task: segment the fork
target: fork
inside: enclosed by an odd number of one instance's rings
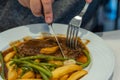
[[[81,25],[83,16],[87,10],[87,9],[89,5],[89,3],[85,3],[85,5],[81,12],[80,13],[80,14],[72,18],[68,26],[67,32],[67,36],[65,37],[67,37],[66,42],[67,46],[73,49],[76,49],[78,45],[77,46],[78,40],[78,35],[79,29]]]

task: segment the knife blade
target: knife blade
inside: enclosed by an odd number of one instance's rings
[[[53,27],[52,24],[48,24],[49,28],[51,28],[53,35],[55,38],[60,50],[63,57],[65,58],[65,56],[61,46],[57,37]]]

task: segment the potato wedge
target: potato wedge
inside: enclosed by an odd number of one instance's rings
[[[56,47],[52,47],[42,48],[40,51],[40,53],[45,54],[52,54],[56,52],[59,48],[58,46],[54,46]]]
[[[6,65],[8,69],[8,74],[7,72],[8,80],[16,80],[18,76],[16,69],[13,68],[15,67],[14,63],[11,67],[10,65],[12,61],[8,61],[10,62],[6,63]]]
[[[14,69],[10,69],[12,70],[8,70],[8,80],[16,80],[18,76],[17,71]]]
[[[69,76],[67,73],[66,75],[62,76],[59,80],[67,80]]]
[[[71,75],[67,80],[76,80],[82,77],[88,73],[87,71],[83,70],[75,72],[72,74]]]
[[[13,52],[9,52],[4,58],[5,63],[6,62],[10,61],[11,58],[14,57],[14,56],[16,52],[15,51],[11,51]]]
[[[63,62],[61,61],[56,61],[52,60],[48,62],[54,64],[58,66],[63,66]]]
[[[30,71],[26,73],[22,76],[22,79],[34,79],[35,75],[34,72]]]
[[[78,65],[74,64],[70,64],[72,65],[68,65],[57,68],[53,71],[52,70],[53,79],[56,78],[60,78],[60,77],[73,72],[78,70],[82,70],[82,67]]]
[[[13,67],[17,66],[15,64],[11,65],[9,65],[13,62],[11,61],[10,61],[6,63],[6,66],[8,70],[11,70],[15,68]]]

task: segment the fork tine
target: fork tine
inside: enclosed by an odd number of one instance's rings
[[[79,28],[76,29],[75,40],[74,49],[76,49],[78,44],[77,45],[78,40],[78,36]]]
[[[73,42],[72,44],[73,40],[74,28],[72,25],[69,25],[67,31],[67,41],[66,39],[67,47],[68,45],[71,49],[73,46],[72,47]]]
[[[76,31],[76,27],[72,26],[73,27],[72,31],[73,30],[72,36],[73,35],[71,40],[72,42],[71,41],[71,46],[74,50],[75,48],[75,44],[74,46],[75,42],[75,37]]]
[[[86,12],[89,5],[89,3],[86,3],[80,14],[71,19],[71,20],[68,27],[67,34],[67,41],[66,39],[67,43],[66,41],[67,45],[68,46],[71,48],[76,49],[78,45],[78,35],[79,29],[81,25],[82,22],[82,18],[85,13]]]
[[[70,43],[68,43],[69,39],[70,30],[70,26],[68,26],[67,31],[66,41],[66,45],[69,46],[68,44]]]
[[[70,27],[70,31],[69,44],[70,48],[72,48],[72,41],[73,35],[74,31],[73,33],[74,28],[71,24]]]
[[[73,48],[72,43],[73,45],[73,38],[74,34],[73,36],[74,32],[74,26],[70,25],[71,28],[70,33],[70,43],[69,41],[70,45],[70,48]]]
[[[67,40],[66,41],[68,42],[66,42],[69,47],[75,49],[76,44],[75,46],[76,41],[75,43],[76,39],[75,38],[77,37],[76,33],[77,35],[76,27],[72,26],[74,25],[69,25],[67,32]]]
[[[68,46],[70,46],[70,42],[69,44],[70,38],[70,34],[71,28],[69,24],[67,31],[67,35],[66,44]]]
[[[79,28],[74,26],[73,32],[72,43],[72,48],[75,49],[77,48],[77,43],[78,37],[77,39],[78,35]]]
[[[69,25],[67,31],[67,38],[66,42],[67,46],[69,46],[71,48],[76,49],[77,47],[77,42],[78,30],[79,32],[78,28],[72,25]]]

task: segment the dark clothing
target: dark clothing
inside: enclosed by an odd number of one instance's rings
[[[33,15],[29,9],[24,7],[19,4],[17,0],[0,0],[0,32],[1,32],[8,29],[18,26],[25,25],[29,24],[42,23],[44,22],[44,18],[41,17],[37,17],[33,16]],[[59,23],[68,24],[71,19],[71,18],[80,13],[81,10],[84,6],[85,2],[84,0],[55,0],[54,4],[53,4],[54,20],[55,23]],[[90,5],[83,19],[83,22],[82,27],[85,28],[89,30],[91,30],[91,26],[93,27],[93,25],[92,25],[87,26],[87,23],[91,20],[94,15],[95,17],[96,11],[97,10],[99,5],[104,1],[106,0],[93,0],[93,1]]]

